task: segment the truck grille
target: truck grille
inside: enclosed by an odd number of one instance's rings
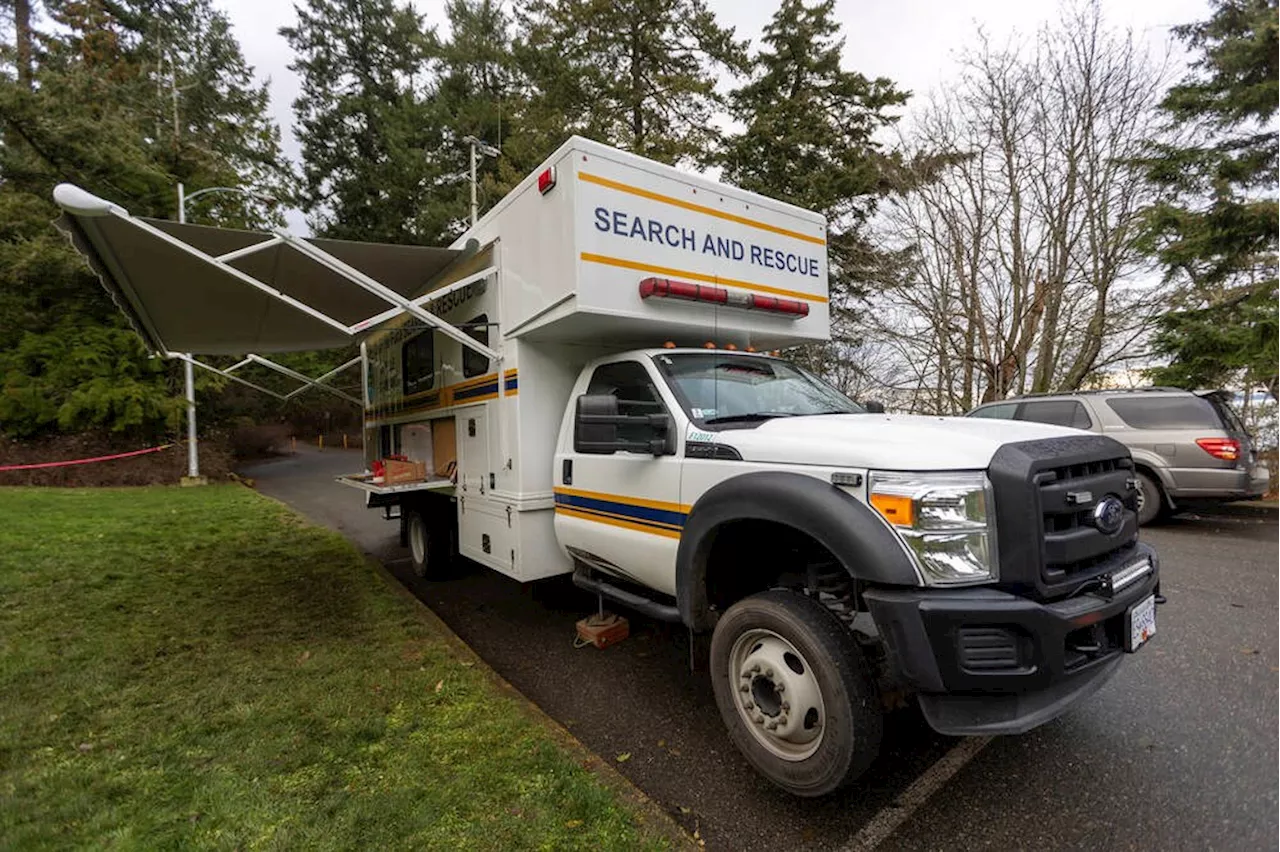
[[[1103,436],[1078,436],[1005,445],[994,457],[989,473],[995,491],[1002,582],[1035,590],[1044,597],[1053,597],[1078,586],[1078,582],[1103,573],[1135,546],[1137,540],[1136,491],[1132,488],[1133,464],[1126,447]],[[1126,509],[1119,529],[1109,534],[1099,529],[1093,517],[1096,505],[1111,494],[1121,499]]]

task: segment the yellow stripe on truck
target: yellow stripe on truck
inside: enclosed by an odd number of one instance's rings
[[[664,195],[585,172],[578,172],[578,178],[583,181],[592,183],[622,192],[699,213],[815,244],[825,246],[825,239],[775,226],[756,220]]]

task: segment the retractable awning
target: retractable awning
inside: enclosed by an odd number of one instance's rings
[[[127,211],[76,186],[64,183],[55,189],[54,199],[65,212],[57,223],[91,264],[118,305],[152,349],[161,353],[240,354],[250,352],[286,352],[340,347],[394,317],[407,313],[485,356],[496,359],[497,353],[424,309],[430,301],[495,273],[491,267],[431,290],[454,263],[475,251],[475,243],[462,250],[295,237],[284,230],[267,233],[209,227],[131,216]]]

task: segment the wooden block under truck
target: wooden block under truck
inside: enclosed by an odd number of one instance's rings
[[[567,573],[585,589],[634,611],[711,635],[709,668],[720,713],[735,743],[766,778],[798,796],[825,795],[856,779],[878,755],[885,685],[910,688],[932,727],[954,736],[1023,732],[1058,716],[1095,691],[1155,633],[1158,557],[1137,535],[1135,470],[1127,449],[1108,437],[1034,423],[873,413],[771,351],[825,341],[830,331],[826,226],[823,216],[574,137],[447,249],[374,245],[204,228],[136,217],[73,186],[57,188],[63,224],[151,347],[162,354],[271,352],[359,343],[369,470],[343,479],[398,519],[418,574],[432,574],[462,556],[524,583]],[[384,459],[402,459],[388,482]]]

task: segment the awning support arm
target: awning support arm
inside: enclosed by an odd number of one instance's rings
[[[250,355],[231,367],[221,369],[200,361],[187,354],[171,353],[169,357],[188,362],[203,369],[246,386],[282,401],[287,401],[309,388],[314,387],[327,391],[357,405],[362,405],[362,401],[324,382],[360,362],[360,357],[356,357],[316,379],[312,379],[296,371],[257,355]],[[233,371],[251,363],[256,363],[280,373],[292,379],[302,382],[301,386],[286,394],[283,394],[234,375]]]
[[[287,394],[287,398],[291,398],[303,392],[312,386],[322,387],[322,389],[329,389],[328,386],[323,386],[323,383],[355,365],[360,363],[361,358],[357,356],[344,364],[313,380],[307,384],[294,390]],[[361,400],[356,403],[364,405]]]
[[[449,285],[412,300],[412,304],[416,306],[422,306],[479,281],[497,272],[497,266],[490,266]],[[351,333],[363,331],[399,315],[404,312],[398,308],[394,308],[361,321],[350,327]]]
[[[187,362],[203,369],[251,388],[260,392],[265,393],[282,401],[287,400],[284,395],[254,383],[202,362],[189,355],[178,353],[170,353],[169,357]]]
[[[325,266],[366,290],[440,331],[462,345],[490,359],[500,361],[501,357],[498,352],[479,342],[454,326],[427,312],[408,299],[317,247],[282,230],[277,230],[277,234],[290,246],[305,256]],[[343,330],[350,334],[349,328],[343,325]]]
[[[307,387],[316,387],[327,391],[358,405],[362,405],[362,401],[338,389],[326,384],[322,384],[299,372],[257,355],[252,354],[247,357],[255,363],[276,371],[284,375],[304,383],[303,389]],[[292,393],[283,398],[287,399],[293,395]]]
[[[271,248],[279,244],[284,241],[277,235],[264,241],[220,255],[215,258],[219,262],[226,263],[232,260],[240,258]]]

